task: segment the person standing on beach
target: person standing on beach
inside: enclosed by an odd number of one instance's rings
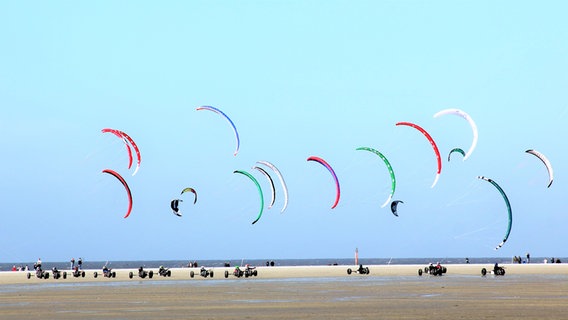
[[[75,265],[75,259],[73,258],[71,258],[70,262],[71,266],[71,270],[73,270]]]
[[[530,263],[530,253],[527,253],[526,256],[526,260],[527,258],[526,263]]]
[[[78,266],[79,270],[82,270],[82,261],[83,263],[81,256],[78,260]]]

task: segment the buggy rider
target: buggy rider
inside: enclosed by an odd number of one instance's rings
[[[495,263],[494,266],[493,272],[495,273],[499,273],[497,272],[502,268],[500,267],[499,267],[498,263]]]
[[[103,273],[104,276],[108,276],[110,270],[109,269],[107,266],[108,265],[104,265],[102,269]]]

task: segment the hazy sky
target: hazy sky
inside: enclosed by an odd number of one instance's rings
[[[531,255],[567,257],[567,119],[568,29],[565,2],[470,1],[3,1],[0,7],[0,173],[1,188],[0,261],[58,261],[80,256],[89,260],[288,258],[351,257],[358,246],[360,257],[454,257]],[[276,176],[276,204],[251,226],[259,211],[259,196],[253,182],[233,170],[247,170],[260,182],[267,203],[271,197],[267,179],[251,167],[259,160],[271,161],[281,170],[289,189],[289,206],[282,214],[283,193]],[[456,116],[432,117],[437,111],[449,108],[461,108],[474,119],[480,132],[477,147],[466,162],[456,153],[448,163],[447,153],[457,146],[467,151],[474,136],[467,122]],[[389,159],[398,180],[394,199],[405,201],[399,205],[399,217],[382,207],[390,191],[390,178],[384,163],[372,153],[354,150],[362,146],[378,149]],[[100,130],[106,127],[125,131],[138,143],[142,158],[140,170],[132,177],[123,141]],[[504,200],[492,185],[476,178],[480,174],[496,180],[507,193],[513,210],[513,228],[507,244],[495,251],[508,226]],[[428,131],[436,141],[442,156],[442,172],[436,187],[430,188],[437,170],[433,149],[423,135],[409,127],[394,126],[399,121],[414,122]],[[239,154],[234,157],[235,137],[227,121],[212,112],[195,110],[205,104],[221,109],[235,122],[241,141]],[[123,219],[128,203],[121,182],[101,172],[107,168],[118,171],[131,187],[134,203],[130,217]],[[341,200],[332,210],[336,187],[327,169],[306,159],[310,156],[323,157],[334,169],[341,185]],[[526,149],[535,149],[546,155],[554,167],[555,181],[549,189],[546,167]],[[168,206],[173,198],[181,198],[182,218],[174,216]],[[198,202],[194,206],[191,194],[178,195],[187,186],[198,191]]]

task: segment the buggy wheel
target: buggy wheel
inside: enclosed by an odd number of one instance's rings
[[[171,270],[168,270],[167,273],[167,277],[171,277]]]
[[[112,278],[115,278],[116,276],[116,272],[112,272]]]
[[[149,275],[150,280],[153,276],[153,272],[154,271],[150,270],[148,275]]]
[[[85,275],[85,271],[82,271],[81,273],[81,277],[83,277],[84,279]]]
[[[352,272],[352,269],[350,268],[347,269],[347,273],[349,276]]]
[[[370,271],[368,267],[365,268],[366,274],[370,274]]]
[[[421,276],[422,276],[423,272],[423,270],[421,269],[418,270],[418,275]]]
[[[212,271],[210,271],[210,277],[213,278],[214,274],[214,272]]]
[[[98,273],[96,271],[95,271],[93,275],[95,279],[96,277],[97,279]]]
[[[487,272],[486,268],[482,268],[481,270],[481,274],[482,276],[486,276]]]
[[[26,276],[28,280],[29,279],[31,278],[31,274],[29,271]]]
[[[49,273],[45,272],[44,273],[44,278],[47,279],[49,278]]]
[[[132,279],[133,277],[133,272],[129,272],[129,278]]]
[[[227,277],[228,279],[229,274],[228,270],[227,272],[226,270],[224,274],[226,279]]]
[[[65,270],[63,273],[63,279],[66,279],[67,277],[67,273]]]
[[[256,277],[258,273],[257,270],[253,270],[253,275]]]
[[[195,274],[194,271],[190,271],[190,277],[193,278]]]

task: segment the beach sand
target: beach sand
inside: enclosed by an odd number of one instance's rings
[[[481,276],[481,268],[491,269],[492,265],[470,264],[456,265],[450,264],[445,276],[418,276],[418,269],[424,265],[369,265],[370,275],[346,274],[347,266],[257,267],[258,277],[224,279],[224,271],[233,268],[214,268],[214,279],[199,276],[199,269],[181,268],[172,269],[172,277],[166,278],[155,275],[153,279],[128,278],[129,269],[115,270],[117,275],[115,279],[93,277],[94,270],[85,270],[86,278],[48,279],[27,278],[25,272],[0,272],[0,318],[6,319],[247,319],[509,319],[523,317],[531,319],[568,319],[568,264],[505,264],[507,273],[504,277]],[[189,278],[190,269],[196,273],[195,278]]]

